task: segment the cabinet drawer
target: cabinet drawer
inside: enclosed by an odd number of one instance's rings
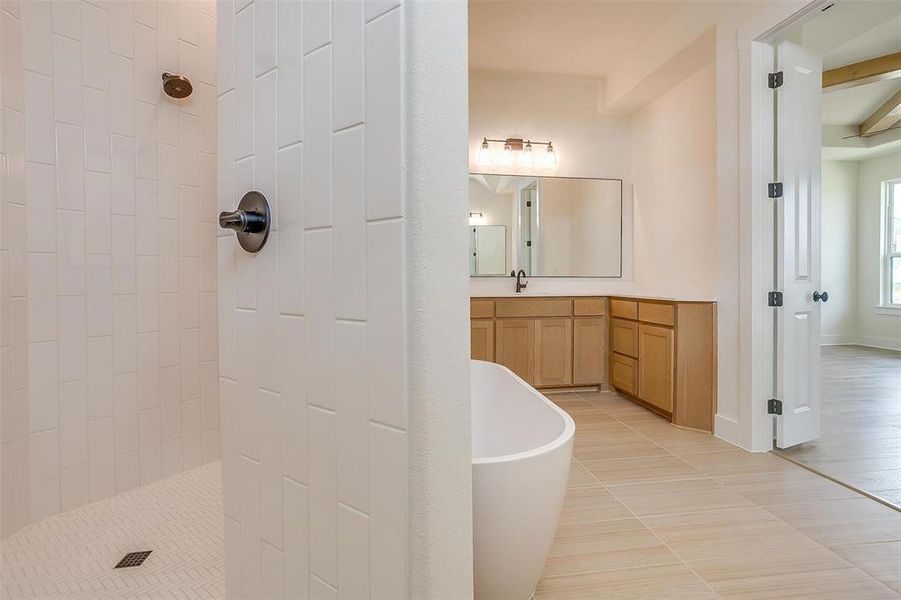
[[[663,325],[671,326],[675,326],[675,309],[674,305],[670,304],[646,302],[640,302],[638,308],[638,318],[640,321]]]
[[[602,316],[606,314],[606,308],[604,298],[576,298],[574,301],[573,312],[575,316]]]
[[[471,318],[489,318],[494,317],[494,300],[488,299],[471,299]]]
[[[621,354],[637,358],[638,356],[638,324],[634,322],[620,319],[612,319],[611,323],[612,339],[612,350]]]
[[[633,300],[611,299],[610,302],[610,311],[612,316],[630,319],[637,319],[638,315],[638,302]]]
[[[573,299],[563,298],[539,299],[517,299],[498,299],[495,303],[495,310],[497,318],[530,317],[555,317],[572,316]]]
[[[636,359],[618,354],[614,353],[611,358],[611,382],[613,386],[625,392],[636,395],[637,389],[638,371]]]

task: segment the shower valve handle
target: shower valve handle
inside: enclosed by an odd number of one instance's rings
[[[237,209],[233,211],[222,211],[219,216],[219,224],[221,228],[235,231],[238,242],[245,251],[252,253],[260,252],[267,240],[271,221],[271,215],[268,202],[263,194],[252,190],[243,196]]]

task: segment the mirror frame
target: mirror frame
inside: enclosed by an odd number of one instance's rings
[[[620,236],[619,275],[595,275],[591,276],[575,275],[529,275],[528,279],[623,279],[623,245],[624,237],[623,194],[624,180],[620,178],[602,177],[572,177],[556,175],[551,176],[514,173],[469,172],[469,176],[480,175],[502,177],[529,177],[553,179],[565,179],[599,181],[614,181],[619,183],[620,190],[620,218],[619,222]],[[470,279],[510,278],[510,275],[475,275],[469,274]]]

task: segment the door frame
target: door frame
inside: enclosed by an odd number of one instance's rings
[[[739,157],[741,238],[740,249],[742,270],[749,275],[740,282],[739,322],[740,334],[740,380],[747,383],[740,386],[740,423],[748,423],[750,427],[744,431],[729,431],[729,424],[717,417],[717,434],[731,441],[747,436],[740,445],[752,451],[768,451],[772,449],[775,429],[775,418],[767,413],[767,401],[774,396],[776,310],[767,305],[767,293],[772,290],[776,272],[774,251],[775,207],[767,196],[767,184],[774,181],[775,119],[773,90],[767,86],[767,75],[775,69],[775,51],[773,43],[786,30],[818,15],[822,8],[830,4],[829,0],[815,0],[760,35],[753,35],[749,30],[739,31],[739,59],[740,72],[748,75],[747,92],[740,95],[740,132],[748,132],[747,142],[740,142]],[[748,153],[741,157],[742,149]]]

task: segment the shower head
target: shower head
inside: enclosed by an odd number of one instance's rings
[[[175,74],[171,74],[167,72],[162,74],[163,88],[167,95],[175,99],[183,99],[189,97],[193,90],[191,82],[186,77]]]

